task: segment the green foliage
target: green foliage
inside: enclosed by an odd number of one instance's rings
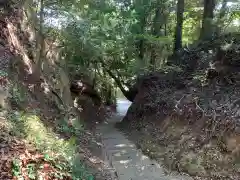
[[[9,74],[7,72],[0,70],[0,75],[1,79],[3,77],[5,77]]]
[[[58,152],[58,156],[62,156],[67,158],[67,159],[71,158],[74,153],[74,148],[69,142],[59,138],[49,129],[47,129],[36,114],[28,113],[26,114],[15,111],[9,116],[12,120],[15,128],[13,131],[15,132],[19,131],[18,135],[19,134],[20,134],[25,137],[28,141],[34,143],[36,147],[44,153],[54,152]]]
[[[85,177],[86,179],[87,180],[94,180],[94,176],[84,169],[86,169],[86,166],[85,168],[84,164],[79,157],[76,157],[74,160],[73,164],[72,165],[72,172],[73,180],[81,180],[82,177]]]
[[[11,90],[11,96],[12,100],[13,100],[18,104],[19,104],[23,103],[26,99],[26,93],[22,87],[18,84],[17,83],[13,85],[12,86],[10,92]]]
[[[65,131],[73,135],[68,139],[62,139],[49,128],[46,127],[40,119],[37,114],[33,113],[25,113],[16,111],[9,114],[8,116],[12,123],[12,129],[13,135],[26,139],[29,143],[34,144],[38,151],[44,154],[44,163],[48,162],[55,167],[54,168],[58,170],[54,175],[55,178],[62,179],[68,174],[72,174],[72,179],[86,179],[92,176],[77,156],[77,151],[76,153],[77,146],[75,133],[77,136],[80,133],[76,133],[82,130],[82,126],[76,123],[74,124],[75,128],[66,128],[67,124],[64,123]],[[29,179],[36,179],[37,175],[37,169],[36,164],[32,163],[26,165]],[[12,172],[15,177],[21,177],[21,161],[16,158],[13,162]],[[76,168],[78,171],[74,172]]]
[[[19,177],[21,174],[21,161],[17,160],[19,159],[14,159],[13,162],[12,172],[14,176]]]
[[[68,118],[69,117],[65,116],[66,117],[58,121],[58,125],[57,127],[60,132],[65,133],[69,133],[75,135],[79,135],[80,132],[83,131],[84,128],[83,125],[79,119],[80,118],[75,117],[71,119],[71,125],[69,125]]]
[[[154,68],[155,70],[163,68],[168,56],[172,54],[176,24],[176,11],[177,1],[163,0],[154,0],[144,1],[140,0],[128,1],[111,0],[101,1],[88,1],[64,0],[66,1],[51,3],[46,0],[46,8],[51,10],[51,14],[61,15],[58,20],[61,24],[61,28],[50,27],[49,35],[57,38],[63,48],[62,55],[67,61],[69,66],[73,67],[77,70],[85,71],[89,76],[93,77],[97,80],[96,84],[107,84],[110,77],[106,71],[110,69],[116,77],[120,79],[124,85],[128,80],[133,78],[147,69],[151,70]],[[203,15],[203,1],[197,0],[192,1],[186,0],[185,3],[184,19],[182,31],[182,44],[187,46],[192,44],[199,39]],[[215,16],[213,20],[216,32],[239,31],[239,13],[233,1],[226,6],[221,8],[223,1],[217,1],[215,12]],[[46,19],[50,18],[49,14]]]
[[[36,164],[28,164],[27,167],[27,173],[29,178],[32,179],[36,179],[37,175],[36,168]]]

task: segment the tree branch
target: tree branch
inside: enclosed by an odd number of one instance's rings
[[[114,74],[111,70],[107,68],[107,66],[104,61],[100,58],[99,57],[100,62],[105,70],[109,75],[112,79],[113,78],[119,88],[122,92],[125,97],[130,101],[133,101],[137,93],[137,89],[133,87],[129,88],[129,90],[126,90],[123,85],[125,83],[122,83],[120,79],[116,76]]]

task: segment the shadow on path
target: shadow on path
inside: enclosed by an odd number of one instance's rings
[[[105,159],[105,161],[109,163],[115,171],[115,173],[119,180],[190,180],[192,179],[186,176],[174,175],[167,175],[164,173],[164,169],[160,164],[146,156],[140,150],[136,148],[135,144],[128,140],[126,136],[121,132],[114,127],[116,122],[120,122],[123,116],[119,115],[120,114],[115,114],[106,122],[98,126],[97,130],[102,136],[103,151]]]

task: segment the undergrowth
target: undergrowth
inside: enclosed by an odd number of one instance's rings
[[[40,117],[40,110],[36,109],[33,111],[21,111],[17,108],[19,110],[14,110],[8,111],[7,117],[6,117],[10,131],[11,136],[16,137],[23,140],[34,148],[34,150],[30,152],[30,150],[19,157],[14,158],[12,165],[12,174],[15,179],[54,179],[89,180],[94,179],[93,175],[87,170],[77,152],[78,147],[76,140],[81,134],[83,127],[79,120],[75,117],[71,119],[71,125],[68,124],[67,115],[55,123],[54,131],[55,130],[61,134],[56,133],[49,127],[45,125]],[[22,106],[27,100],[27,94],[21,86],[17,83],[11,87],[11,101],[18,106]],[[67,135],[68,138],[61,138],[59,134]]]
[[[63,179],[83,180],[84,179],[89,180],[94,179],[92,175],[88,171],[81,161],[77,154],[76,136],[74,136],[80,129],[71,128],[67,127],[67,124],[62,124],[61,128],[65,131],[70,131],[73,135],[67,140],[58,137],[50,128],[46,128],[36,113],[33,112],[29,113],[14,111],[10,113],[8,118],[11,120],[12,130],[13,135],[20,137],[24,139],[28,142],[34,145],[39,153],[34,155],[36,157],[29,157],[25,159],[18,158],[13,161],[13,165],[12,169],[13,175],[19,179],[21,179],[27,175],[29,179],[44,179],[44,173],[45,175],[47,170],[51,172],[47,174],[52,178]]]

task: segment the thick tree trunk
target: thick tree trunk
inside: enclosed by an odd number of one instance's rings
[[[184,5],[184,0],[178,0],[177,7],[177,21],[175,33],[175,39],[174,48],[174,52],[175,52],[180,49],[182,48],[182,33],[183,21]]]
[[[213,37],[214,29],[213,21],[214,13],[215,4],[215,0],[204,0],[204,10],[202,23],[202,27],[200,35],[200,40],[209,40]]]

